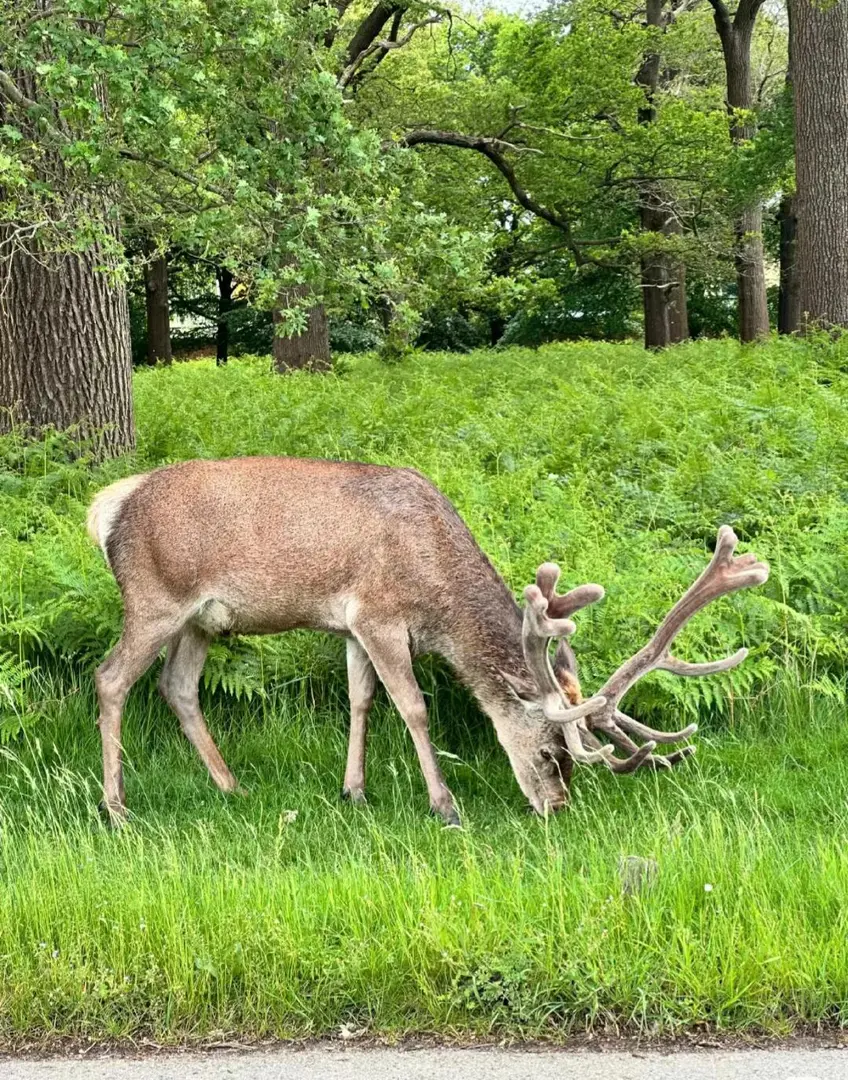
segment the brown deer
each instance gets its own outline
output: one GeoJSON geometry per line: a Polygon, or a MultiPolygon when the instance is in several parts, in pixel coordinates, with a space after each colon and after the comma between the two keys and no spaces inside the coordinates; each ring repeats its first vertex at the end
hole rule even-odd
{"type": "Polygon", "coordinates": [[[363,800],[367,719],[378,676],[410,730],[426,783],[432,809],[451,825],[459,819],[430,742],[425,700],[413,674],[412,656],[432,652],[443,655],[492,720],[524,795],[541,815],[565,805],[573,763],[602,763],[615,772],[671,767],[695,751],[689,744],[665,757],[653,754],[657,744],[685,740],[697,730],[694,724],[672,734],[655,731],[619,710],[620,699],[637,680],[655,668],[690,676],[725,671],[743,662],[747,649],[714,663],[694,664],[674,659],[669,651],[673,638],[694,614],[717,597],[767,581],[768,567],[750,554],[734,558],[735,534],[723,525],[711,564],[669,613],[650,642],[617,670],[595,697],[583,702],[568,638],[576,628],[568,616],[605,595],[600,585],[582,585],[561,596],[555,591],[560,569],[545,562],[526,591],[524,613],[449,501],[416,470],[288,457],[188,461],[117,482],[96,495],[88,516],[88,532],[102,549],[120,587],[125,611],[122,638],[96,673],[103,752],[105,809],[114,822],[126,816],[121,759],[121,718],[128,691],[167,646],[159,687],[218,787],[227,793],[238,789],[206,726],[198,700],[198,682],[211,639],[223,632],[260,634],[307,627],[345,635],[352,723],[343,794],[363,800]],[[549,652],[550,639],[561,639],[552,661],[549,652]]]}

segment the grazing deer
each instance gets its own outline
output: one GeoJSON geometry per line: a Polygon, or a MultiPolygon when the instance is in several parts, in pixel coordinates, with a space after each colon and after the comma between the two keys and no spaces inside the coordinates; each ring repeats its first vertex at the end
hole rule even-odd
{"type": "Polygon", "coordinates": [[[752,555],[732,556],[738,539],[727,525],[720,529],[715,554],[707,569],[669,613],[650,642],[617,670],[594,698],[582,700],[573,654],[566,640],[576,628],[568,616],[605,595],[600,585],[582,585],[561,596],[556,591],[559,567],[543,563],[521,609],[450,503],[430,482],[414,470],[365,464],[289,458],[258,457],[218,461],[197,459],[119,481],[97,494],[88,516],[88,532],[103,551],[122,592],[125,614],[122,638],[96,673],[103,752],[105,808],[113,822],[126,816],[121,759],[121,715],[128,691],[167,646],[159,687],[220,790],[231,793],[238,785],[209,734],[199,705],[198,683],[210,641],[220,632],[274,633],[296,628],[319,629],[345,635],[352,723],[343,793],[355,801],[363,800],[366,726],[378,676],[410,730],[427,786],[431,808],[450,825],[459,819],[430,742],[425,700],[413,674],[412,656],[433,651],[444,656],[492,720],[521,788],[535,810],[542,814],[565,805],[573,763],[602,763],[616,772],[669,767],[695,751],[688,745],[667,756],[653,755],[657,744],[684,740],[696,732],[695,724],[675,733],[657,732],[620,712],[620,699],[635,682],[654,668],[692,676],[727,670],[743,662],[747,649],[714,663],[694,664],[674,659],[668,650],[679,630],[698,611],[719,596],[765,582],[769,569],[752,555]],[[552,662],[548,651],[551,639],[561,639],[552,662]],[[615,745],[629,756],[615,756],[615,745]]]}

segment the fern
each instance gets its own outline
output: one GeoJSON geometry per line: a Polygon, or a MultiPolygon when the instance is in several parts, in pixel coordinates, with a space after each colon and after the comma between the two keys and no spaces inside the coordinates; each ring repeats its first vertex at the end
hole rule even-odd
{"type": "MultiPolygon", "coordinates": [[[[575,644],[587,690],[597,687],[620,661],[647,638],[709,556],[718,524],[726,521],[773,569],[767,586],[711,605],[688,626],[676,651],[687,660],[708,660],[747,645],[752,653],[742,667],[711,680],[683,680],[657,675],[636,686],[627,707],[662,726],[667,712],[724,722],[741,699],[761,694],[788,666],[801,673],[811,692],[842,701],[848,663],[848,376],[820,343],[774,342],[743,356],[734,342],[702,342],[655,356],[631,345],[559,345],[538,350],[423,357],[390,368],[363,358],[349,361],[342,377],[281,380],[270,376],[263,357],[240,361],[214,373],[202,362],[137,373],[138,457],[96,466],[64,435],[32,443],[17,433],[0,437],[0,655],[4,656],[3,731],[6,736],[37,719],[40,680],[84,681],[121,632],[121,602],[113,578],[84,532],[85,510],[94,491],[122,475],[196,455],[271,453],[358,458],[418,466],[448,494],[518,596],[544,558],[562,563],[566,583],[598,579],[607,587],[607,600],[581,615],[575,644]],[[563,430],[563,402],[568,402],[567,432],[563,430]]],[[[206,694],[260,701],[275,684],[315,702],[345,686],[340,645],[315,634],[215,642],[203,673],[206,694]]]]}

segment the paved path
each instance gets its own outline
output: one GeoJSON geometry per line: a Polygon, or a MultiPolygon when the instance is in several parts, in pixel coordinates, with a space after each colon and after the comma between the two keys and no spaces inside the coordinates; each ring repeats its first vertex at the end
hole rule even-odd
{"type": "Polygon", "coordinates": [[[217,1051],[198,1054],[153,1055],[145,1058],[105,1057],[36,1059],[0,1059],[0,1076],[5,1080],[249,1080],[848,1080],[848,1049],[707,1050],[664,1054],[653,1052],[531,1051],[436,1049],[416,1050],[358,1049],[317,1049],[244,1052],[217,1051]]]}

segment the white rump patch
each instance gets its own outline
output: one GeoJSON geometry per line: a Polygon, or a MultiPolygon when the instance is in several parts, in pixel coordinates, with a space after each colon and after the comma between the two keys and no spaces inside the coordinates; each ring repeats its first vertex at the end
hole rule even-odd
{"type": "Polygon", "coordinates": [[[96,495],[89,509],[86,523],[88,533],[94,543],[100,547],[108,565],[107,543],[124,502],[136,489],[148,474],[138,474],[123,479],[105,488],[96,495]]]}

